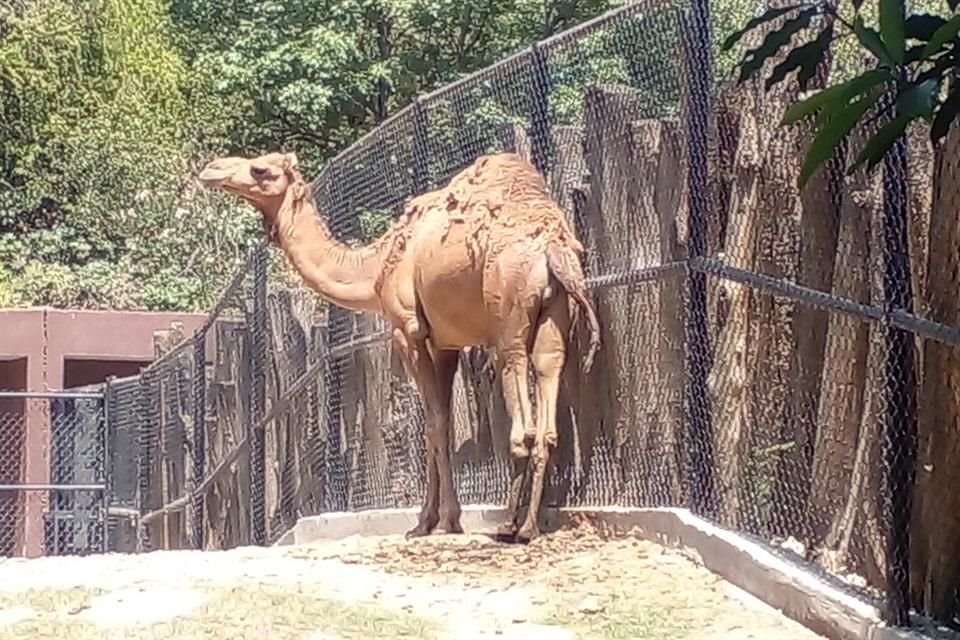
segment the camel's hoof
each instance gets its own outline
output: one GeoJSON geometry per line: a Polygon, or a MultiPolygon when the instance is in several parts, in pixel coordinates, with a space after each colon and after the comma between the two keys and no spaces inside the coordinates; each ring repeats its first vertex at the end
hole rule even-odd
{"type": "Polygon", "coordinates": [[[499,525],[497,529],[496,536],[503,539],[512,539],[516,537],[518,528],[515,522],[506,522],[499,525]]]}
{"type": "Polygon", "coordinates": [[[405,539],[410,540],[410,539],[424,537],[430,535],[431,531],[433,527],[426,523],[420,522],[412,529],[406,532],[405,539]]]}
{"type": "Polygon", "coordinates": [[[434,529],[434,533],[439,534],[463,534],[463,529],[458,518],[454,520],[446,520],[448,521],[441,520],[441,523],[434,529]]]}
{"type": "Polygon", "coordinates": [[[524,525],[517,533],[516,538],[518,542],[529,543],[540,535],[539,527],[534,526],[524,525]]]}

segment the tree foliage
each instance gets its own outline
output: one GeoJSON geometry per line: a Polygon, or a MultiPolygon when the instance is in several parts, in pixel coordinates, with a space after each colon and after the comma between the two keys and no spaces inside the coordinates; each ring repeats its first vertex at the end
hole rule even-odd
{"type": "Polygon", "coordinates": [[[84,307],[194,308],[207,300],[196,293],[204,288],[198,279],[212,275],[190,264],[184,252],[185,232],[208,231],[220,211],[192,205],[182,192],[193,127],[182,84],[188,70],[171,40],[165,5],[158,0],[44,0],[0,8],[0,80],[4,88],[0,103],[0,258],[13,303],[84,307]]]}
{"type": "Polygon", "coordinates": [[[795,79],[804,91],[835,43],[848,36],[873,63],[860,74],[814,93],[791,106],[783,116],[784,125],[813,118],[815,135],[808,148],[799,178],[801,188],[857,125],[868,118],[880,125],[857,152],[847,172],[865,165],[868,170],[874,167],[903,135],[909,123],[921,119],[929,123],[932,142],[943,139],[960,110],[960,91],[956,82],[960,52],[960,14],[956,14],[959,0],[948,0],[949,15],[930,13],[908,14],[902,0],[878,0],[875,6],[854,0],[848,5],[829,0],[817,0],[770,8],[727,37],[722,48],[729,51],[748,33],[777,23],[777,27],[768,31],[760,44],[744,51],[739,66],[739,82],[744,82],[757,75],[767,61],[779,57],[763,84],[768,89],[784,81],[796,71],[795,79]],[[867,16],[868,9],[875,9],[875,20],[867,16]]]}
{"type": "MultiPolygon", "coordinates": [[[[207,307],[243,258],[245,247],[256,238],[256,225],[250,210],[235,200],[195,191],[191,175],[211,155],[297,148],[308,173],[421,93],[489,64],[511,52],[620,4],[618,0],[309,0],[296,3],[260,0],[16,0],[0,8],[0,304],[200,310],[207,307]]],[[[363,222],[370,233],[382,222],[370,219],[363,222]]]]}

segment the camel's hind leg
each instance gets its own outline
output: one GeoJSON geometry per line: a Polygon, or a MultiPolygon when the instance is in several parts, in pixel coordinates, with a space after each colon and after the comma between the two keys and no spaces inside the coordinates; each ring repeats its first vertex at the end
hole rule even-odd
{"type": "Polygon", "coordinates": [[[536,375],[537,409],[536,414],[536,431],[530,463],[532,473],[530,502],[525,522],[517,534],[520,540],[528,541],[539,535],[539,513],[547,465],[552,451],[557,445],[556,411],[561,377],[566,357],[567,337],[571,324],[567,296],[562,294],[552,296],[543,310],[536,326],[531,357],[536,375]]]}
{"type": "Polygon", "coordinates": [[[506,408],[511,420],[510,437],[510,452],[512,463],[512,471],[508,496],[506,520],[500,529],[500,535],[511,536],[516,534],[518,525],[517,513],[530,453],[526,435],[533,427],[533,412],[529,396],[528,372],[529,368],[529,359],[525,347],[521,350],[513,350],[501,354],[503,365],[501,371],[503,394],[506,408]]]}
{"type": "Polygon", "coordinates": [[[510,453],[513,467],[508,495],[506,521],[500,528],[500,535],[512,537],[518,531],[517,513],[530,455],[530,447],[536,432],[530,395],[529,374],[531,341],[535,323],[540,313],[541,299],[540,288],[535,283],[548,281],[547,261],[531,262],[529,242],[508,246],[489,267],[484,280],[484,291],[497,292],[487,304],[496,304],[494,315],[498,320],[496,349],[500,366],[503,399],[511,422],[509,439],[510,453]]]}

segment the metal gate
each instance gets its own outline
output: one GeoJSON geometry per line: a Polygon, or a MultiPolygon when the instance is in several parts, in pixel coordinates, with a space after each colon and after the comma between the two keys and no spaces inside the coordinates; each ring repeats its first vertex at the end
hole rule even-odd
{"type": "Polygon", "coordinates": [[[106,475],[107,444],[104,395],[102,391],[74,391],[44,393],[0,391],[0,554],[5,556],[78,555],[106,551],[107,480],[106,475]]]}

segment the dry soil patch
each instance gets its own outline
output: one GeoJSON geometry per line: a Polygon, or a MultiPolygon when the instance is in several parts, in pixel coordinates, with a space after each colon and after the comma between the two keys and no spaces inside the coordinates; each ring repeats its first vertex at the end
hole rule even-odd
{"type": "Polygon", "coordinates": [[[739,591],[679,553],[639,539],[611,537],[585,523],[544,537],[527,546],[501,544],[483,536],[446,536],[407,541],[399,536],[351,539],[304,546],[238,549],[226,552],[171,551],[142,554],[0,561],[0,638],[59,637],[73,640],[206,639],[332,640],[374,638],[553,640],[632,638],[638,640],[814,640],[820,637],[739,591]]]}

